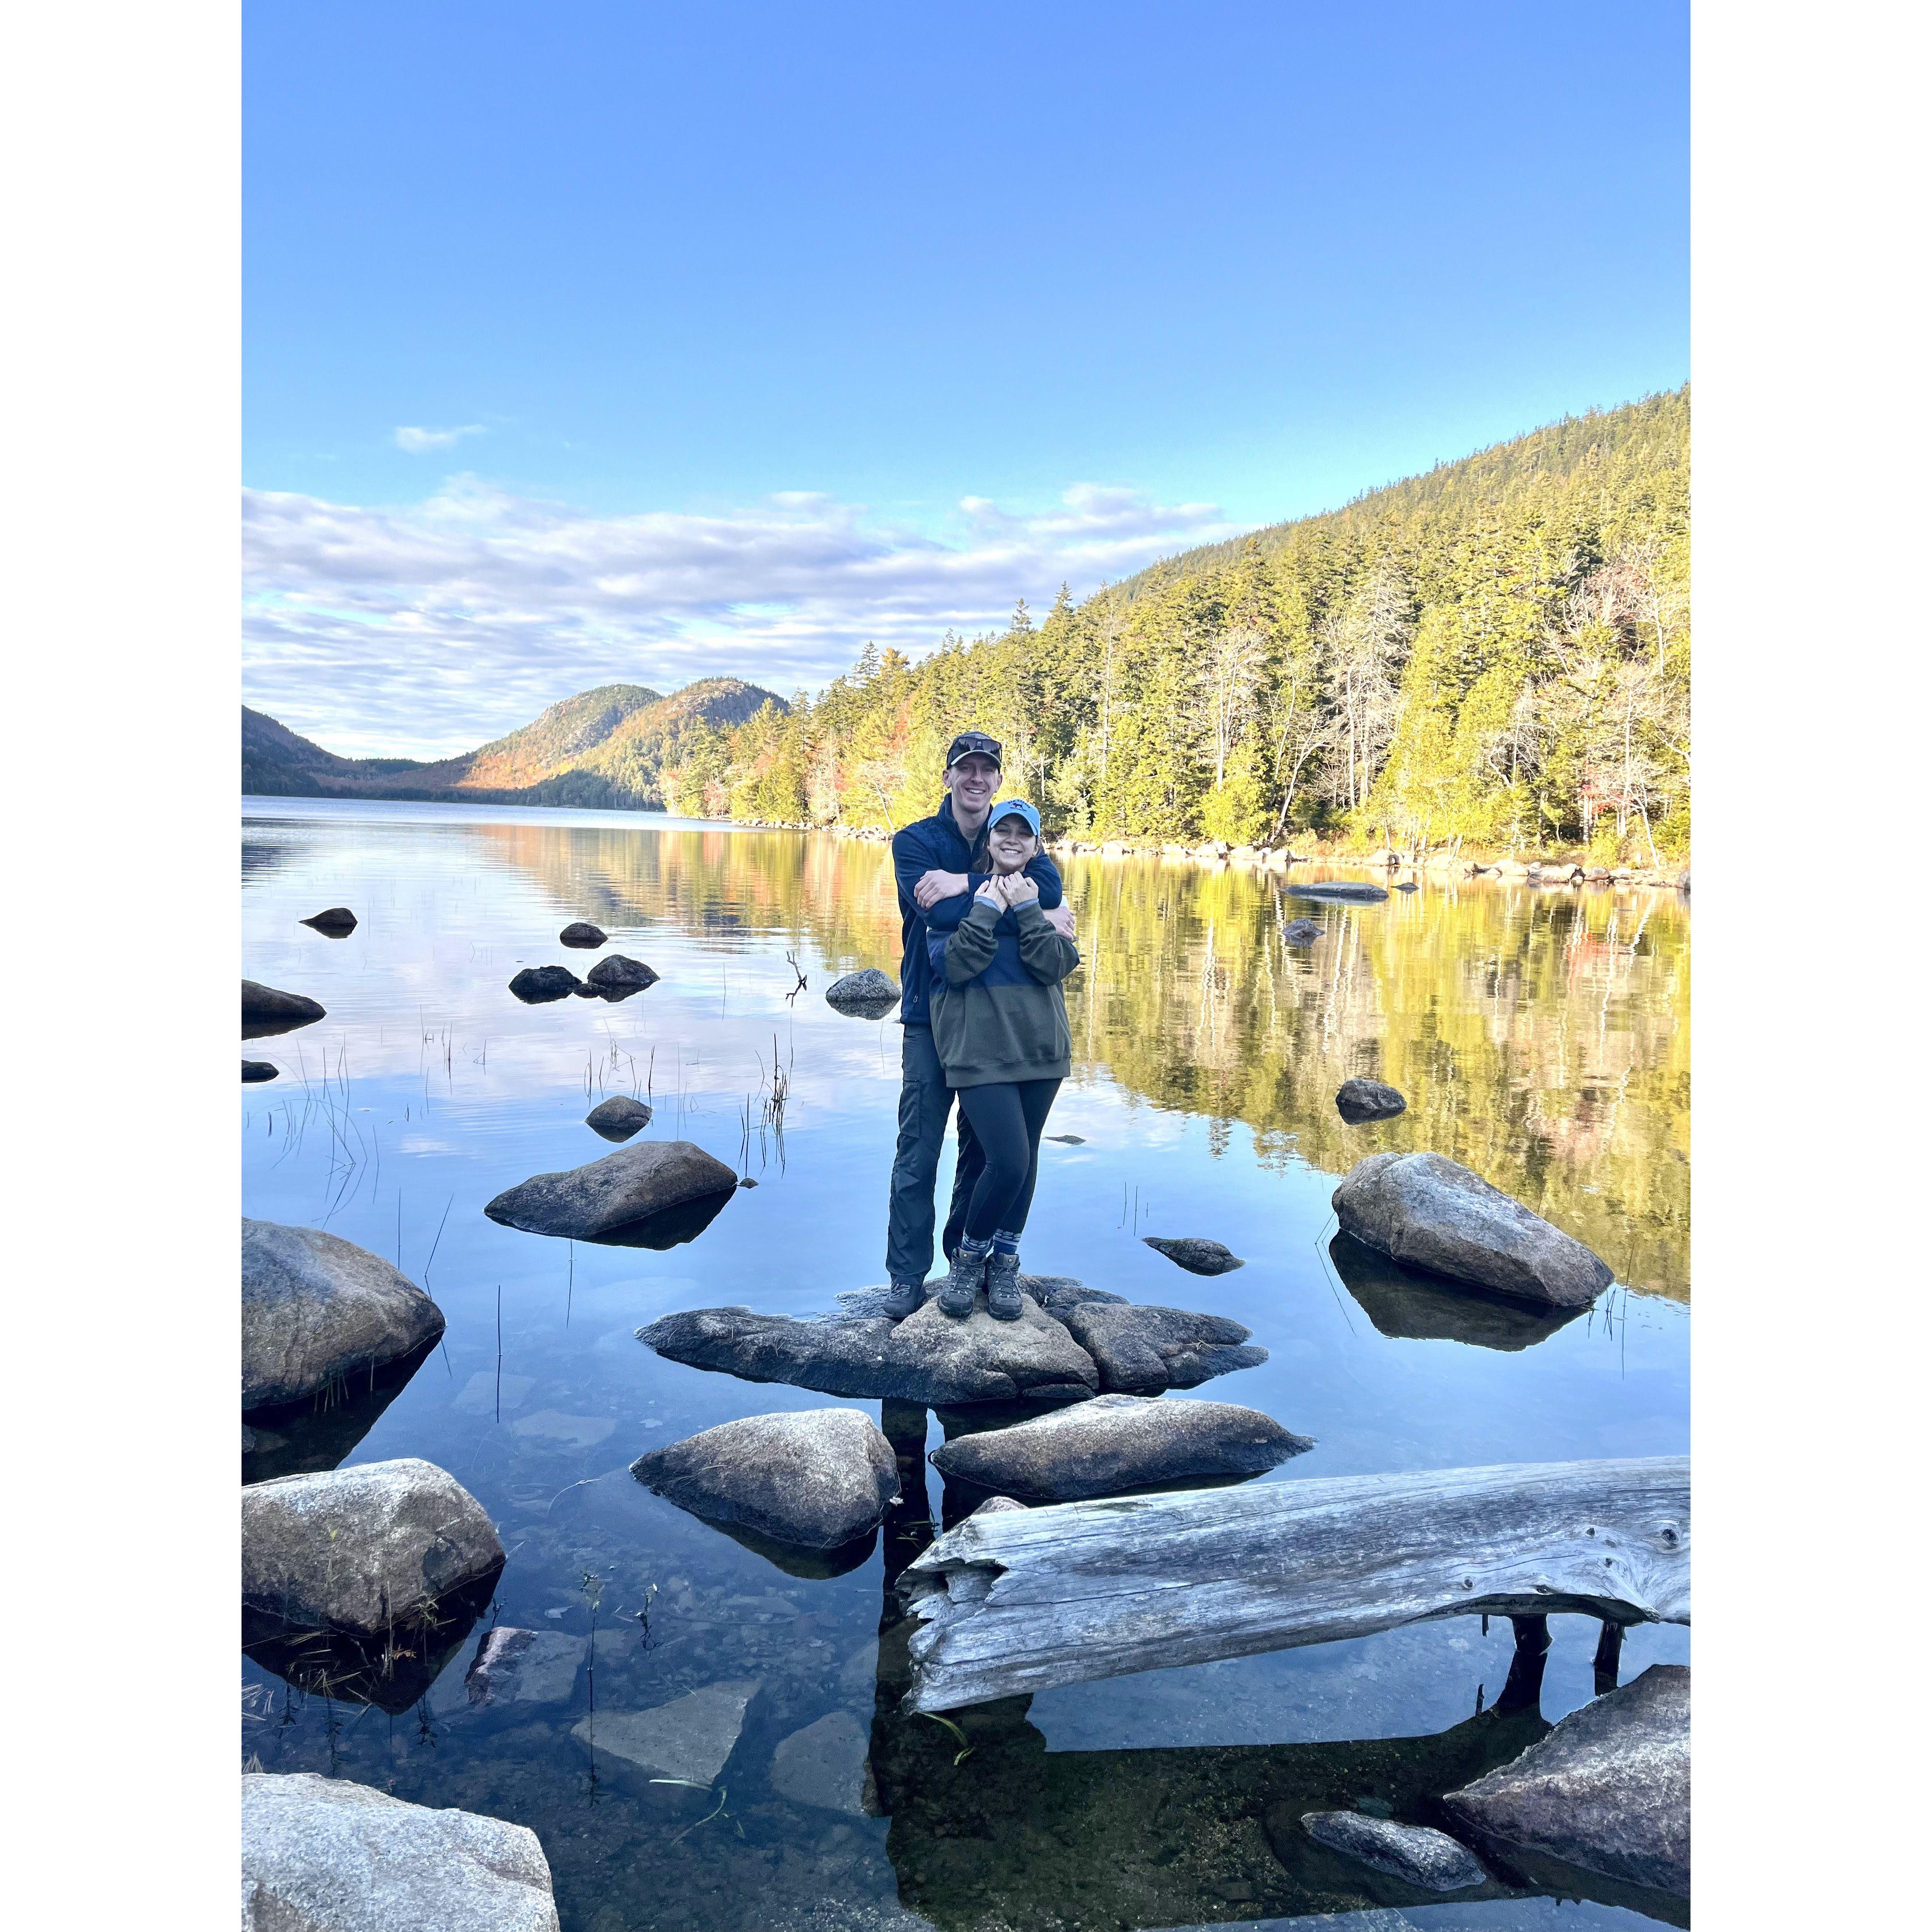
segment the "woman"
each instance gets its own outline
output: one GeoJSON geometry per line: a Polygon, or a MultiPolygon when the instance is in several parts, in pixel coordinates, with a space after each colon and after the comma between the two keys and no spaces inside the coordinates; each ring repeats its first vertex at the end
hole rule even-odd
{"type": "Polygon", "coordinates": [[[1046,920],[1035,884],[1023,869],[1040,851],[1039,815],[1030,803],[1011,800],[994,804],[988,814],[985,854],[992,871],[974,890],[940,902],[926,914],[933,980],[931,1010],[934,1047],[962,1112],[970,1124],[986,1162],[968,1205],[963,1234],[938,1306],[955,1319],[968,1316],[983,1282],[992,1316],[1010,1322],[1021,1315],[1018,1246],[1034,1190],[1040,1135],[1060,1082],[1070,1072],[1070,1036],[1060,984],[1080,962],[1077,947],[1046,920]]]}

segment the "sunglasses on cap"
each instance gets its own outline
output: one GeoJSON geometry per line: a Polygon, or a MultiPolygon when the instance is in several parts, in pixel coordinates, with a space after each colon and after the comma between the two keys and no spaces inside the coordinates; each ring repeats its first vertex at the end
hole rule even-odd
{"type": "Polygon", "coordinates": [[[976,755],[985,758],[1003,770],[1003,749],[1000,742],[987,734],[976,731],[966,731],[958,735],[949,746],[945,767],[950,770],[966,757],[976,755]]]}

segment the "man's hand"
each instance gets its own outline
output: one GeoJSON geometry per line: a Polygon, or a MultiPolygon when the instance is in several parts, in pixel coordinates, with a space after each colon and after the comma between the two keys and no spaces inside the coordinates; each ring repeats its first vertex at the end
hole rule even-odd
{"type": "Polygon", "coordinates": [[[1064,901],[1060,905],[1043,912],[1042,916],[1060,935],[1070,940],[1076,940],[1074,919],[1070,907],[1064,901]]]}
{"type": "Polygon", "coordinates": [[[913,889],[916,904],[922,911],[928,910],[942,901],[957,896],[968,890],[969,880],[967,874],[932,869],[922,874],[913,889]]]}

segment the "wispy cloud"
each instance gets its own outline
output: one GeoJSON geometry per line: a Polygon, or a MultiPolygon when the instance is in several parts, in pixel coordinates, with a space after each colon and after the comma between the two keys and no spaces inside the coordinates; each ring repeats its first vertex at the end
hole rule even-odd
{"type": "Polygon", "coordinates": [[[628,680],[669,691],[700,676],[732,674],[783,691],[817,687],[848,666],[868,640],[920,656],[950,628],[969,635],[1000,626],[1020,596],[1042,604],[1066,580],[1077,596],[1179,549],[1234,532],[1214,504],[1162,505],[1132,489],[1081,484],[1041,514],[1011,512],[982,497],[964,497],[936,536],[814,493],[787,493],[732,513],[599,515],[505,494],[471,476],[458,476],[418,506],[366,508],[284,493],[244,492],[244,687],[248,701],[339,752],[438,755],[468,748],[523,723],[556,699],[600,682],[628,680]]]}
{"type": "Polygon", "coordinates": [[[484,434],[484,425],[474,424],[444,429],[436,429],[414,426],[398,426],[392,434],[396,446],[409,454],[418,454],[449,448],[466,437],[484,434]]]}

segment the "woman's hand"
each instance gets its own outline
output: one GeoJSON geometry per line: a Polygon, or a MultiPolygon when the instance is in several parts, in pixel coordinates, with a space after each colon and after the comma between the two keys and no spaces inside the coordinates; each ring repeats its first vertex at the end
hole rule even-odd
{"type": "Polygon", "coordinates": [[[997,910],[1004,910],[1007,904],[1002,887],[1002,883],[996,876],[988,875],[975,896],[976,901],[991,904],[997,910]]]}
{"type": "Polygon", "coordinates": [[[1000,881],[1006,905],[1012,907],[1037,901],[1039,896],[1037,884],[1024,872],[1007,874],[1000,881]]]}

